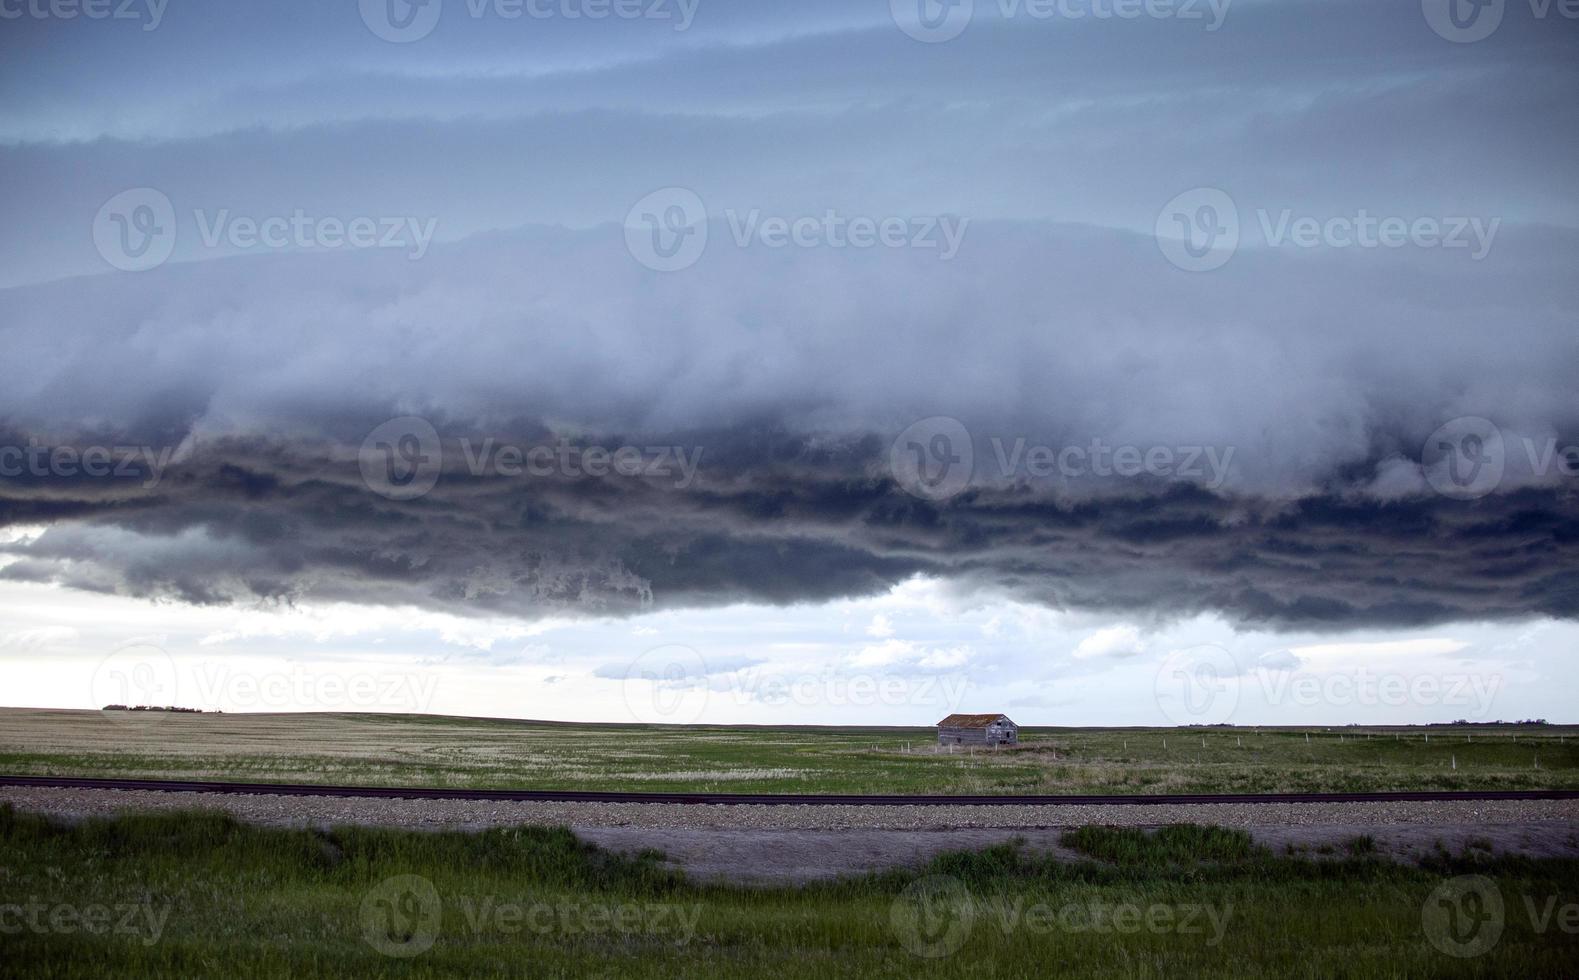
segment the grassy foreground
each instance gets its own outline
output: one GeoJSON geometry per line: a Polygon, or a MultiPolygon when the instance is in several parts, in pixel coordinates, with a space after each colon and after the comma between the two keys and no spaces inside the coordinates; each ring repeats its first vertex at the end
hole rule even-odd
{"type": "Polygon", "coordinates": [[[412,715],[338,714],[142,714],[0,708],[0,773],[509,788],[656,791],[894,793],[1147,793],[1579,788],[1579,728],[1568,726],[1437,726],[1425,728],[1261,729],[1026,729],[1015,751],[939,754],[933,729],[744,728],[576,725],[412,715]]]}
{"type": "Polygon", "coordinates": [[[1093,859],[1059,864],[1009,847],[941,857],[926,869],[803,888],[758,890],[691,884],[652,858],[628,859],[593,850],[562,830],[518,827],[472,835],[344,828],[329,833],[255,828],[212,814],[129,816],[65,827],[0,807],[0,975],[33,977],[330,976],[738,977],[765,974],[814,977],[1247,976],[1565,976],[1579,957],[1571,909],[1579,898],[1579,863],[1440,855],[1423,867],[1402,867],[1370,858],[1361,839],[1346,857],[1319,862],[1265,853],[1239,831],[1184,826],[1156,832],[1094,828],[1072,833],[1065,842],[1093,859]]]}

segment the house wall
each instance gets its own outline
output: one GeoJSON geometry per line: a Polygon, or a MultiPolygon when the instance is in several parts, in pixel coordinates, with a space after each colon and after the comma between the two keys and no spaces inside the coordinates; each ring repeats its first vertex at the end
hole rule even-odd
{"type": "Polygon", "coordinates": [[[994,728],[939,728],[938,736],[940,744],[986,745],[988,744],[1017,742],[1017,730],[1012,726],[999,726],[994,728]]]}

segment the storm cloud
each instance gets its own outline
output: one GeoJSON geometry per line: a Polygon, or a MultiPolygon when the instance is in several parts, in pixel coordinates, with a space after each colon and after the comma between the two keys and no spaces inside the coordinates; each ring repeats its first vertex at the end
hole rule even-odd
{"type": "Polygon", "coordinates": [[[382,41],[350,4],[170,10],[160,25],[16,22],[2,38],[6,89],[29,92],[0,109],[0,284],[0,578],[183,603],[248,605],[332,600],[528,618],[873,596],[917,575],[1053,607],[1155,622],[1209,612],[1258,627],[1325,631],[1579,614],[1579,212],[1565,165],[1578,138],[1579,24],[1512,3],[1494,37],[1464,45],[1439,36],[1416,4],[1235,2],[1217,29],[1171,19],[1006,18],[988,2],[957,41],[923,45],[904,35],[884,4],[704,4],[692,24],[496,19],[451,1],[432,36],[407,45],[382,41]],[[675,271],[658,271],[628,234],[637,201],[660,189],[701,203],[707,246],[675,271]],[[168,202],[169,260],[135,273],[107,242],[105,208],[128,191],[168,202]],[[1178,218],[1221,220],[1235,212],[1232,254],[1208,270],[1170,253],[1156,233],[1178,218]],[[942,492],[905,469],[912,454],[965,474],[942,492]],[[844,240],[859,221],[903,231],[874,245],[844,240]],[[360,220],[389,240],[347,247],[347,227],[360,220]],[[259,241],[267,221],[309,236],[259,241]]]}

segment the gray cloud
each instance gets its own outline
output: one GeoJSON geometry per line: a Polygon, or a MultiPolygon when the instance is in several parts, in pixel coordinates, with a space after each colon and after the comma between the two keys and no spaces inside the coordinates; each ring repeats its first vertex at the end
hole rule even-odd
{"type": "Polygon", "coordinates": [[[987,11],[957,43],[917,45],[889,24],[885,3],[709,6],[687,34],[640,24],[501,24],[452,17],[422,44],[388,45],[371,36],[351,5],[183,10],[143,38],[112,24],[17,24],[0,37],[0,80],[29,94],[0,110],[0,259],[1,445],[150,446],[176,454],[155,485],[146,466],[109,479],[56,472],[0,476],[1,577],[203,604],[337,599],[519,615],[811,601],[875,593],[918,573],[1055,606],[1164,618],[1211,610],[1245,623],[1317,630],[1575,613],[1575,483],[1523,449],[1579,442],[1576,200],[1561,167],[1578,132],[1574,22],[1512,15],[1490,41],[1454,46],[1431,34],[1415,4],[1238,2],[1220,32],[1173,22],[1001,23],[987,11]],[[212,213],[432,219],[440,242],[423,255],[205,247],[197,210],[212,213]],[[776,215],[957,216],[971,222],[955,259],[924,250],[734,247],[727,212],[776,215]],[[469,474],[460,463],[462,439],[683,447],[704,453],[696,480],[469,474]],[[1461,250],[1270,247],[1259,214],[1375,215],[1499,221],[1495,243],[1480,261],[1461,250]],[[1213,448],[1232,460],[1221,480],[992,473],[1004,443],[1053,448],[1213,448]],[[632,260],[617,224],[641,195],[669,183],[694,188],[712,213],[709,248],[693,269],[656,275],[632,260]],[[1195,185],[1222,188],[1240,208],[1245,243],[1227,266],[1205,275],[1173,268],[1146,234],[1169,198],[1195,185]],[[177,213],[174,261],[137,275],[107,274],[89,231],[103,201],[137,185],[167,192],[177,213]],[[1463,415],[1493,419],[1507,437],[1506,474],[1496,491],[1471,502],[1433,496],[1420,473],[1427,435],[1463,415]],[[374,426],[421,414],[443,434],[446,469],[429,495],[396,503],[363,486],[356,452],[374,426]],[[941,504],[910,496],[889,471],[889,443],[908,424],[934,415],[955,418],[972,436],[977,480],[941,504]]]}

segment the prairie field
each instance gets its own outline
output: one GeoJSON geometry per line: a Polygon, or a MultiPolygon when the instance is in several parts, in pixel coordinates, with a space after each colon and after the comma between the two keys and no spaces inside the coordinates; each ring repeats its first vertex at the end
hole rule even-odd
{"type": "Polygon", "coordinates": [[[1491,725],[1356,728],[1023,729],[1016,749],[939,752],[931,729],[686,727],[570,724],[432,716],[357,714],[182,714],[0,709],[0,772],[136,778],[196,778],[336,784],[675,792],[1024,794],[1265,792],[1579,788],[1579,726],[1491,725]]]}
{"type": "Polygon", "coordinates": [[[122,976],[326,976],[741,977],[763,972],[812,977],[1050,976],[1089,977],[1563,977],[1579,956],[1572,913],[1579,901],[1579,861],[1496,858],[1473,850],[1437,853],[1419,866],[1377,860],[1361,836],[1328,861],[1278,854],[1253,846],[1245,832],[1181,824],[1154,831],[1089,828],[1064,837],[1081,861],[1049,860],[1013,844],[939,856],[928,865],[801,887],[748,888],[691,882],[648,855],[627,857],[596,850],[562,829],[520,827],[470,834],[346,828],[322,831],[257,828],[205,813],[127,816],[62,826],[0,806],[0,915],[4,921],[0,975],[60,978],[122,976]]]}

